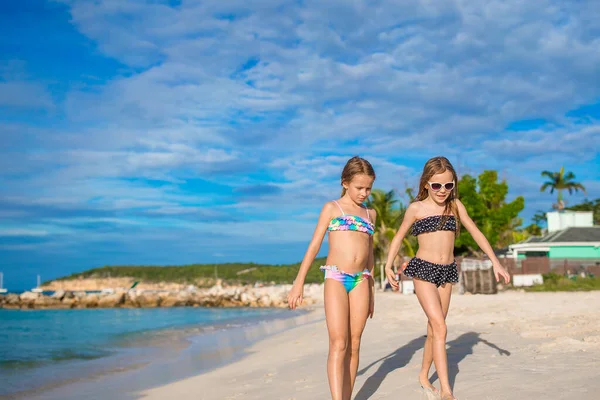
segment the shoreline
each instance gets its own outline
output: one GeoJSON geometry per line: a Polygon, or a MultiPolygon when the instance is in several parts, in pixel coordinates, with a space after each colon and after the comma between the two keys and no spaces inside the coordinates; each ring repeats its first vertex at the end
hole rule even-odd
{"type": "MultiPolygon", "coordinates": [[[[51,381],[38,388],[0,395],[1,400],[34,399],[129,398],[132,393],[148,389],[157,385],[163,385],[210,371],[241,359],[246,355],[246,350],[253,344],[263,339],[301,325],[314,323],[320,319],[313,308],[308,308],[298,315],[291,315],[282,316],[280,311],[274,316],[258,321],[241,321],[229,326],[214,326],[207,330],[199,330],[191,326],[186,328],[167,330],[152,333],[150,337],[133,339],[127,346],[122,347],[123,351],[119,354],[91,361],[97,365],[88,365],[86,374],[66,379],[51,381]]],[[[74,362],[62,369],[76,371],[81,362],[74,362]]]]}
{"type": "MultiPolygon", "coordinates": [[[[453,297],[448,320],[448,347],[449,375],[457,397],[462,400],[501,400],[518,399],[588,400],[595,399],[600,388],[596,372],[600,366],[600,311],[595,306],[600,300],[600,292],[552,293],[505,292],[497,295],[458,295],[453,297]]],[[[326,328],[324,322],[289,330],[252,345],[244,359],[206,373],[136,393],[135,399],[158,400],[167,398],[215,400],[220,399],[280,399],[309,400],[330,398],[326,370],[328,341],[326,328]],[[208,393],[201,390],[209,385],[215,389],[208,393]]],[[[424,398],[417,381],[421,363],[426,321],[415,296],[404,296],[388,292],[377,294],[374,320],[368,320],[362,342],[361,357],[353,400],[401,398],[405,400],[420,400],[424,398]]],[[[432,367],[432,382],[439,388],[437,377],[432,367]]],[[[324,315],[321,307],[316,312],[324,315]]]]}

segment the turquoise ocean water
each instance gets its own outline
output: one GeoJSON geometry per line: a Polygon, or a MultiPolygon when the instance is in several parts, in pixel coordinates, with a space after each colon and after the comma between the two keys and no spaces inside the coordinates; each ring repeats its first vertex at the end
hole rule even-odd
{"type": "Polygon", "coordinates": [[[185,375],[189,375],[203,368],[209,368],[234,357],[232,352],[224,349],[249,343],[253,340],[258,340],[263,333],[251,338],[246,334],[242,339],[238,338],[231,343],[222,338],[231,337],[227,332],[243,329],[272,321],[281,321],[300,314],[279,309],[217,308],[160,308],[156,309],[92,309],[70,310],[0,310],[0,396],[31,393],[54,388],[69,383],[151,364],[162,359],[167,359],[187,348],[193,347],[196,361],[186,367],[185,375]]]}

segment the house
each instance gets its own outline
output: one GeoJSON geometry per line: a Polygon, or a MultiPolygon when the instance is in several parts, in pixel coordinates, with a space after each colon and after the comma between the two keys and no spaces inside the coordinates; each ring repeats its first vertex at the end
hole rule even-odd
{"type": "Polygon", "coordinates": [[[547,212],[548,232],[542,237],[531,237],[522,242],[510,245],[508,251],[516,259],[523,259],[531,257],[549,257],[552,266],[565,260],[579,260],[584,263],[591,263],[600,262],[600,226],[593,226],[593,212],[561,211],[563,212],[547,212]]]}
{"type": "Polygon", "coordinates": [[[515,270],[514,285],[519,286],[529,286],[533,283],[542,283],[542,273],[551,271],[559,273],[571,273],[583,267],[587,268],[592,266],[595,271],[600,264],[600,226],[593,226],[593,212],[556,211],[547,213],[548,229],[547,233],[540,237],[531,237],[524,241],[508,246],[507,256],[515,260],[515,270]]]}

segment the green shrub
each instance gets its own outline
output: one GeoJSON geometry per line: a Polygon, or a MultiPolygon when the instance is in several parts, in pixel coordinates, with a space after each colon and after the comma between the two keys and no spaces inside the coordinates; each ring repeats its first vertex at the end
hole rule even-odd
{"type": "MultiPolygon", "coordinates": [[[[253,284],[258,283],[269,284],[273,283],[278,284],[293,283],[301,263],[286,265],[268,265],[249,263],[228,263],[226,264],[197,264],[182,266],[107,266],[92,269],[56,279],[60,280],[70,280],[84,278],[98,279],[109,278],[121,278],[125,277],[146,282],[171,282],[185,284],[192,284],[202,287],[212,286],[215,282],[215,277],[229,284],[253,284]]],[[[312,264],[306,276],[305,283],[322,283],[323,275],[318,266],[325,264],[325,258],[318,258],[312,264]]]]}
{"type": "Polygon", "coordinates": [[[558,282],[564,277],[561,275],[557,274],[553,272],[549,272],[542,275],[544,284],[558,284],[558,282]]]}
{"type": "Polygon", "coordinates": [[[578,277],[569,278],[553,273],[543,274],[544,283],[527,288],[524,290],[535,292],[562,291],[581,291],[600,290],[600,278],[596,277],[584,277],[586,278],[578,277]]]}

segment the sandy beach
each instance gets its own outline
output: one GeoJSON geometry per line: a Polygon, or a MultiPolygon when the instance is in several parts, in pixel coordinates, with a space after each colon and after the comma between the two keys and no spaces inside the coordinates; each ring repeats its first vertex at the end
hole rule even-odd
{"type": "MultiPolygon", "coordinates": [[[[600,391],[598,372],[600,368],[600,292],[558,293],[527,293],[513,291],[492,295],[454,295],[448,320],[448,354],[451,380],[457,397],[463,400],[542,399],[598,399],[600,391]]],[[[137,393],[134,397],[148,400],[179,399],[281,399],[310,400],[330,398],[326,376],[327,336],[324,318],[316,318],[316,321],[270,337],[251,346],[241,360],[200,375],[137,393]]],[[[420,366],[426,321],[415,296],[387,292],[377,294],[375,317],[368,322],[363,338],[360,366],[353,399],[425,399],[417,383],[417,375],[420,366]]],[[[322,307],[315,307],[315,317],[323,314],[322,307]]]]}

